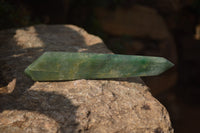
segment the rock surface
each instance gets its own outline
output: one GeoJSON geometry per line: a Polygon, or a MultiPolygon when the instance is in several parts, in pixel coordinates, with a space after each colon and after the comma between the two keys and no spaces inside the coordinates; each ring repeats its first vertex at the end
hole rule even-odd
{"type": "Polygon", "coordinates": [[[156,99],[152,97],[148,89],[139,78],[126,79],[94,80],[80,80],[60,82],[34,82],[24,75],[23,71],[27,66],[45,51],[59,51],[82,52],[111,53],[105,46],[100,38],[89,34],[82,29],[72,25],[56,25],[52,26],[40,25],[25,28],[0,31],[0,60],[1,64],[0,81],[0,132],[10,133],[25,132],[50,132],[54,133],[58,132],[62,133],[79,132],[97,133],[118,132],[128,132],[169,133],[173,132],[168,114],[166,110],[156,99]]]}

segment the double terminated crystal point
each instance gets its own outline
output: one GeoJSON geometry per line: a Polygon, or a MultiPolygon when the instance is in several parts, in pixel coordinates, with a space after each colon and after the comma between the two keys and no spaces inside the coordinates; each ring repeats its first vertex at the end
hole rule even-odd
{"type": "Polygon", "coordinates": [[[56,81],[63,80],[86,79],[94,79],[117,78],[133,77],[140,76],[150,76],[157,75],[163,72],[173,66],[173,64],[164,58],[160,57],[140,56],[123,55],[111,54],[104,54],[84,53],[80,53],[58,52],[46,52],[41,56],[27,68],[26,67],[25,73],[29,76],[36,81],[56,81]]]}

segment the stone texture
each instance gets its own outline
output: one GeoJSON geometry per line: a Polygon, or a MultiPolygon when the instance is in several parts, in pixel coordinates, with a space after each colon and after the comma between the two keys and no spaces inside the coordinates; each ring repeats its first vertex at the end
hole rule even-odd
{"type": "Polygon", "coordinates": [[[59,51],[82,52],[111,53],[105,46],[100,38],[89,34],[82,29],[71,25],[56,25],[52,26],[41,25],[24,28],[0,31],[0,51],[1,55],[0,59],[1,63],[0,68],[1,87],[0,96],[0,132],[10,133],[25,132],[50,132],[54,133],[59,132],[63,133],[78,132],[86,132],[91,133],[95,132],[99,133],[114,132],[143,132],[156,133],[160,132],[169,133],[173,132],[167,111],[156,99],[152,97],[148,89],[143,83],[140,78],[127,79],[93,80],[80,80],[61,82],[34,82],[24,75],[23,71],[28,65],[45,51],[59,51]]]}
{"type": "MultiPolygon", "coordinates": [[[[171,61],[175,64],[177,64],[177,60],[176,45],[169,31],[164,19],[162,17],[157,11],[156,9],[146,6],[139,5],[135,5],[128,8],[121,8],[119,7],[114,10],[109,10],[104,8],[100,8],[96,10],[96,14],[101,26],[103,30],[109,34],[114,37],[110,39],[107,43],[108,46],[115,49],[120,49],[116,52],[120,52],[123,50],[122,54],[133,54],[151,56],[159,56],[164,57],[171,61]]],[[[152,91],[154,95],[161,93],[174,86],[177,80],[177,76],[176,67],[174,69],[158,77],[144,78],[150,87],[152,87],[152,91]],[[163,84],[167,84],[164,87],[163,84]]],[[[162,2],[157,2],[160,3],[162,2]]]]}

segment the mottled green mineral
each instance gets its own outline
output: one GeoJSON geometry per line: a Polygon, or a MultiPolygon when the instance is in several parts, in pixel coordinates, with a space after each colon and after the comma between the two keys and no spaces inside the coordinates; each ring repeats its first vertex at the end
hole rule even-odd
{"type": "Polygon", "coordinates": [[[163,72],[173,66],[173,64],[164,58],[160,57],[140,56],[127,55],[107,54],[83,53],[58,52],[46,52],[41,56],[29,66],[26,68],[25,73],[29,76],[36,81],[55,81],[64,80],[87,79],[95,79],[118,78],[133,77],[140,76],[150,76],[157,75],[163,72]]]}

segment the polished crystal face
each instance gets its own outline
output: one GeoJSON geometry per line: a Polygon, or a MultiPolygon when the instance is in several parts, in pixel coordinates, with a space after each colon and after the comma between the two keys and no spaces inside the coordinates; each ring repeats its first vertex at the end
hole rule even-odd
{"type": "Polygon", "coordinates": [[[58,52],[46,52],[36,60],[29,66],[26,68],[25,73],[29,76],[36,81],[55,81],[64,80],[87,79],[95,79],[118,78],[123,78],[141,76],[151,76],[158,75],[174,65],[169,61],[164,58],[160,57],[142,56],[127,55],[107,54],[83,53],[58,52]]]}

